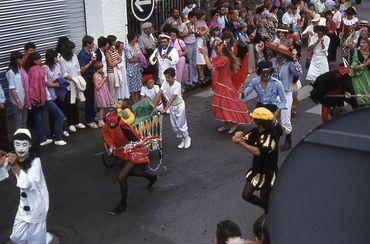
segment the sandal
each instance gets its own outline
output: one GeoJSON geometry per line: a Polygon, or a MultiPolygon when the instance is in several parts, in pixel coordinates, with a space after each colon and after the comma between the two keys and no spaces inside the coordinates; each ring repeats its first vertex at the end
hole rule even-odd
{"type": "Polygon", "coordinates": [[[236,130],[238,126],[236,123],[235,125],[234,125],[230,128],[228,132],[229,134],[233,134],[236,130]]]}
{"type": "Polygon", "coordinates": [[[228,130],[230,128],[228,128],[224,126],[221,127],[216,130],[219,132],[224,132],[228,130]]]}

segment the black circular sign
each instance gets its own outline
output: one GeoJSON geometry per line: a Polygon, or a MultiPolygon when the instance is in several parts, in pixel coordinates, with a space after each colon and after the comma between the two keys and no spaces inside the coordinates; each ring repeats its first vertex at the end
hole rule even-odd
{"type": "Polygon", "coordinates": [[[144,21],[148,19],[151,15],[153,12],[154,8],[154,4],[155,4],[154,0],[131,0],[131,8],[134,15],[136,19],[140,21],[144,21]]]}

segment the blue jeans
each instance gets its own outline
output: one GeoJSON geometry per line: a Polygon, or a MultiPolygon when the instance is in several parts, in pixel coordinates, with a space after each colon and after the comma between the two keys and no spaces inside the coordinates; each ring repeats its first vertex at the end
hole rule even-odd
{"type": "Polygon", "coordinates": [[[63,132],[63,128],[65,117],[63,113],[59,107],[54,102],[50,100],[45,103],[45,106],[49,113],[49,121],[51,117],[52,127],[52,133],[53,131],[55,137],[55,141],[57,141],[62,140],[63,132]]]}
{"type": "Polygon", "coordinates": [[[47,138],[45,134],[44,125],[44,109],[45,105],[43,106],[31,108],[33,109],[31,110],[33,114],[34,124],[38,137],[40,143],[41,143],[47,140],[47,138]]]}
{"type": "Polygon", "coordinates": [[[196,64],[197,50],[197,43],[195,42],[193,43],[186,43],[186,45],[188,49],[189,68],[189,85],[193,85],[198,83],[198,76],[196,64]]]}

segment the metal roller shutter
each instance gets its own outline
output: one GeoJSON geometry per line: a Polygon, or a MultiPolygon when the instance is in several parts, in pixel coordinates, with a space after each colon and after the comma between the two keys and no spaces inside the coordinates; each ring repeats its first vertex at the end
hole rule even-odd
{"type": "Polygon", "coordinates": [[[84,2],[82,0],[0,0],[0,82],[3,86],[4,92],[7,92],[7,84],[5,75],[9,62],[10,52],[18,50],[23,53],[24,44],[30,41],[34,42],[37,46],[37,50],[43,57],[46,50],[51,48],[55,48],[58,37],[63,36],[67,36],[76,43],[76,50],[81,49],[81,39],[86,34],[85,15],[84,2]]]}

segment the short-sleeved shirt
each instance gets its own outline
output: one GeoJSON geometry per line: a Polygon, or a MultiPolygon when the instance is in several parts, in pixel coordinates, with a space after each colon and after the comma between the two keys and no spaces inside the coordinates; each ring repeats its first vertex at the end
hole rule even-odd
{"type": "Polygon", "coordinates": [[[155,100],[156,96],[158,93],[160,89],[158,85],[154,85],[152,89],[148,89],[146,86],[142,86],[140,94],[141,96],[145,96],[148,97],[153,101],[155,100]]]}
{"type": "Polygon", "coordinates": [[[247,144],[258,148],[260,152],[259,156],[254,155],[253,160],[253,169],[259,172],[269,172],[274,171],[278,169],[278,146],[275,133],[265,131],[261,132],[256,128],[254,128],[245,134],[243,138],[247,144]]]}
{"type": "MultiPolygon", "coordinates": [[[[181,32],[185,32],[186,30],[190,33],[191,32],[195,32],[195,25],[191,25],[189,22],[189,25],[191,29],[189,31],[188,24],[184,23],[182,23],[179,28],[180,33],[181,32]]],[[[192,44],[196,42],[196,39],[195,34],[191,34],[183,38],[184,42],[190,44],[192,44]]]]}
{"type": "Polygon", "coordinates": [[[5,101],[5,95],[1,85],[0,86],[0,104],[4,103],[5,101]]]}
{"type": "Polygon", "coordinates": [[[175,106],[183,102],[184,101],[182,97],[181,90],[181,85],[176,79],[174,83],[171,87],[166,80],[162,84],[161,89],[163,92],[164,96],[167,101],[169,101],[173,95],[176,95],[176,97],[172,105],[173,106],[175,106]]]}
{"type": "MultiPolygon", "coordinates": [[[[21,72],[19,70],[18,73],[14,73],[13,70],[10,70],[6,72],[6,77],[8,81],[9,86],[9,90],[13,90],[14,89],[17,93],[17,95],[22,105],[25,105],[25,93],[22,80],[21,72]]],[[[13,97],[13,96],[10,95],[10,100],[13,104],[17,104],[17,103],[13,97]]]]}
{"type": "Polygon", "coordinates": [[[146,49],[150,49],[154,50],[156,47],[156,41],[153,35],[152,34],[148,35],[147,35],[143,33],[139,36],[138,40],[140,47],[146,49]]]}
{"type": "MultiPolygon", "coordinates": [[[[56,65],[55,64],[53,68],[52,71],[48,65],[44,65],[43,67],[46,71],[46,78],[47,82],[54,82],[54,81],[62,76],[61,68],[58,62],[56,65]]],[[[51,100],[53,100],[57,99],[56,92],[55,94],[55,89],[50,87],[47,87],[47,89],[51,97],[51,100]]]]}
{"type": "Polygon", "coordinates": [[[72,59],[67,61],[62,56],[59,60],[59,63],[63,72],[64,76],[64,77],[69,76],[73,77],[77,77],[80,70],[80,67],[79,62],[76,55],[73,55],[72,59]]]}
{"type": "MultiPolygon", "coordinates": [[[[90,62],[92,54],[88,51],[84,49],[82,49],[78,54],[77,56],[80,68],[86,65],[90,62]]],[[[88,69],[84,72],[81,72],[82,77],[85,79],[91,79],[92,77],[92,65],[90,65],[88,69]]]]}

